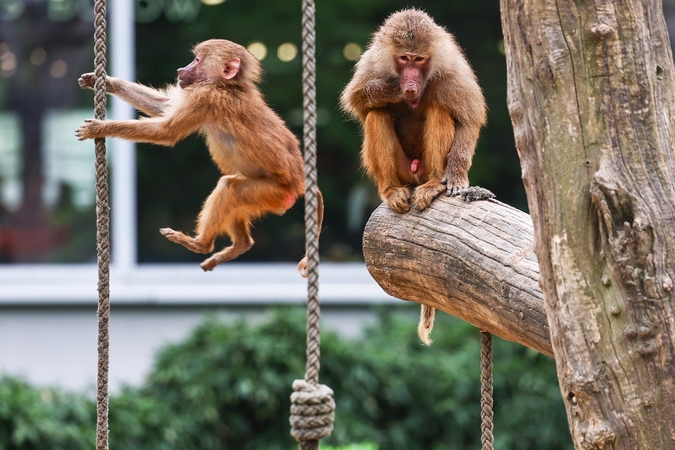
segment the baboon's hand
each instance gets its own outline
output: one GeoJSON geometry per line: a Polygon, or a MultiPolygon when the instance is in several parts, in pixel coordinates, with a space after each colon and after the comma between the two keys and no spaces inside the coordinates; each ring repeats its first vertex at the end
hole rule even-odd
{"type": "Polygon", "coordinates": [[[87,139],[92,139],[96,138],[105,137],[103,133],[103,121],[98,120],[94,119],[85,119],[85,122],[76,130],[75,134],[77,138],[81,141],[87,139]]]}
{"type": "Polygon", "coordinates": [[[441,181],[441,183],[446,185],[446,196],[457,196],[461,194],[461,192],[469,187],[468,177],[456,177],[451,174],[447,174],[441,181]]]}
{"type": "MultiPolygon", "coordinates": [[[[82,74],[78,80],[78,83],[82,89],[95,89],[95,84],[96,78],[95,73],[91,72],[89,73],[82,74]]],[[[115,87],[115,78],[106,76],[105,80],[105,84],[106,92],[111,94],[116,92],[115,87]]]]}
{"type": "Polygon", "coordinates": [[[95,74],[92,72],[88,73],[86,73],[81,75],[78,81],[79,86],[83,89],[92,89],[94,88],[95,80],[95,74]]]}

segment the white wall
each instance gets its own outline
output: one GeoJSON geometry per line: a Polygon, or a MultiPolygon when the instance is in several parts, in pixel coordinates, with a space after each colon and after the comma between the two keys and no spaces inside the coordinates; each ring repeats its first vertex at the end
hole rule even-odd
{"type": "MultiPolygon", "coordinates": [[[[211,274],[204,274],[194,266],[141,266],[131,274],[112,272],[111,277],[110,368],[110,388],[114,394],[123,384],[139,385],[151,368],[155,352],[165,344],[181,340],[207,315],[228,321],[244,316],[250,322],[263,320],[270,306],[282,304],[304,304],[305,281],[296,274],[294,265],[238,265],[221,266],[211,274]]],[[[77,266],[69,267],[9,266],[0,268],[0,373],[22,376],[36,385],[59,386],[73,390],[94,389],[96,381],[97,359],[96,270],[91,267],[77,266]]],[[[404,303],[387,296],[370,277],[363,265],[322,265],[320,277],[320,296],[322,303],[322,329],[337,331],[344,336],[357,337],[363,327],[375,319],[371,306],[383,303],[400,306],[404,303]]]]}

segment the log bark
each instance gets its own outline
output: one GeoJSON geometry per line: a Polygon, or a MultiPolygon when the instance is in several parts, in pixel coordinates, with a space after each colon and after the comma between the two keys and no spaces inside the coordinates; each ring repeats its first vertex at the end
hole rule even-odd
{"type": "Polygon", "coordinates": [[[531,218],[528,214],[494,200],[467,203],[458,198],[447,198],[443,196],[438,198],[425,210],[399,214],[382,204],[371,216],[364,232],[363,250],[367,268],[373,277],[387,293],[395,297],[431,306],[469,322],[483,330],[551,356],[552,352],[542,292],[538,284],[538,266],[533,250],[533,231],[531,218]]]}
{"type": "Polygon", "coordinates": [[[535,243],[561,391],[565,401],[572,436],[576,449],[674,449],[675,443],[675,317],[673,313],[675,264],[675,163],[672,139],[675,135],[675,72],[660,0],[562,2],[551,0],[501,0],[508,78],[508,102],[535,231],[535,243]]]}

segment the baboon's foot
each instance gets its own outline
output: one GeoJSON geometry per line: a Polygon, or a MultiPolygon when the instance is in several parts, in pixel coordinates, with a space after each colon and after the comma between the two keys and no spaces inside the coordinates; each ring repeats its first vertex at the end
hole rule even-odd
{"type": "Polygon", "coordinates": [[[161,228],[160,233],[172,242],[179,244],[194,252],[203,254],[210,253],[213,249],[213,242],[207,243],[200,241],[199,237],[195,238],[190,237],[179,231],[176,231],[170,228],[161,228]]]}

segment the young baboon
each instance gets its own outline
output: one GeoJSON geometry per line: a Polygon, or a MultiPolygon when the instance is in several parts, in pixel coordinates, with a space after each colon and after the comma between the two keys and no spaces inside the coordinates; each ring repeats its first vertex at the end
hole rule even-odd
{"type": "MultiPolygon", "coordinates": [[[[374,34],[368,47],[357,62],[353,76],[341,95],[341,105],[344,110],[362,123],[364,134],[361,154],[363,166],[376,183],[381,197],[388,206],[400,213],[407,212],[411,205],[420,210],[426,208],[438,194],[444,191],[449,195],[458,195],[469,186],[468,173],[480,131],[486,120],[486,104],[475,75],[453,36],[424,12],[416,9],[406,9],[390,15],[374,34]]],[[[434,309],[423,305],[419,333],[424,343],[430,343],[429,333],[433,325],[434,309]]]]}
{"type": "MultiPolygon", "coordinates": [[[[233,259],[250,249],[254,242],[250,233],[251,221],[267,213],[284,214],[304,192],[304,164],[297,139],[280,118],[266,103],[256,85],[260,80],[262,70],[258,60],[241,45],[225,40],[212,39],[194,46],[194,59],[188,66],[178,69],[178,80],[176,85],[160,90],[112,77],[106,79],[106,91],[118,96],[149,116],[137,120],[115,121],[86,120],[75,133],[79,140],[108,137],[172,146],[195,131],[204,135],[213,160],[223,174],[214,190],[206,200],[198,217],[195,238],[169,228],[163,228],[159,231],[170,240],[198,253],[213,252],[215,237],[226,233],[232,241],[230,246],[202,261],[201,267],[207,272],[217,265],[233,259]]],[[[94,74],[88,73],[79,78],[80,87],[93,88],[94,74]]],[[[323,216],[323,201],[321,192],[317,190],[319,205],[318,221],[320,230],[323,216]]],[[[305,256],[297,267],[305,275],[307,260],[305,256]]]]}

